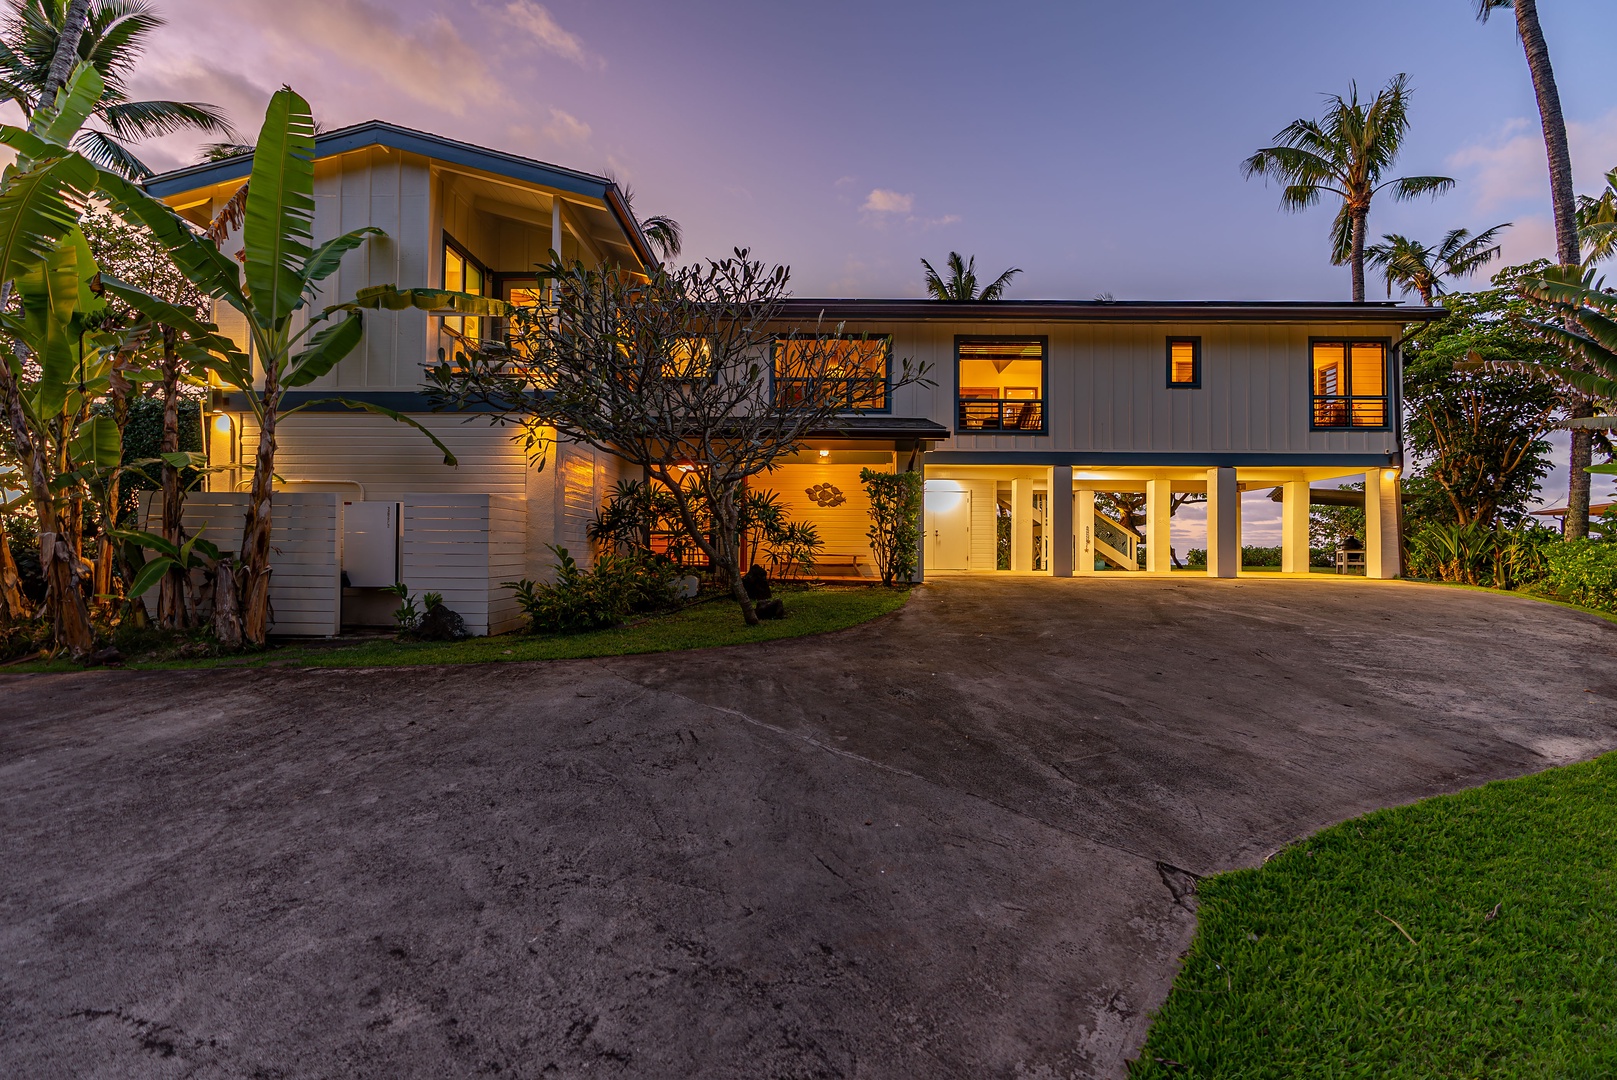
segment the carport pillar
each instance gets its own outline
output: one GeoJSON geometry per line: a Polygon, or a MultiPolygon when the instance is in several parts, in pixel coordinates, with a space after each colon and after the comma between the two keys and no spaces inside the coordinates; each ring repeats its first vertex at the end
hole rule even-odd
{"type": "Polygon", "coordinates": [[[1237,576],[1241,560],[1239,510],[1240,497],[1235,470],[1232,466],[1208,469],[1207,476],[1207,572],[1210,577],[1233,578],[1237,576]]]}
{"type": "Polygon", "coordinates": [[[1091,489],[1083,489],[1076,492],[1074,500],[1075,524],[1075,544],[1076,550],[1074,571],[1080,575],[1095,574],[1095,551],[1093,542],[1095,515],[1095,492],[1091,489]]]}
{"type": "Polygon", "coordinates": [[[1146,482],[1146,521],[1147,571],[1165,573],[1172,572],[1171,534],[1172,492],[1170,480],[1153,479],[1146,482]]]}
{"type": "Polygon", "coordinates": [[[1028,572],[1034,569],[1034,547],[1033,543],[1034,507],[1033,501],[1035,482],[1032,478],[1012,480],[1012,489],[1011,570],[1028,572]]]}
{"type": "Polygon", "coordinates": [[[1281,565],[1282,573],[1306,574],[1310,572],[1310,486],[1308,480],[1288,481],[1283,484],[1281,565]]]}
{"type": "Polygon", "coordinates": [[[1387,579],[1400,577],[1401,572],[1401,539],[1399,533],[1398,501],[1400,486],[1399,472],[1395,469],[1375,469],[1365,472],[1366,549],[1365,553],[1366,577],[1387,579]]]}
{"type": "Polygon", "coordinates": [[[1051,466],[1048,483],[1046,526],[1051,574],[1055,577],[1072,577],[1074,556],[1073,527],[1072,467],[1068,465],[1051,466]]]}

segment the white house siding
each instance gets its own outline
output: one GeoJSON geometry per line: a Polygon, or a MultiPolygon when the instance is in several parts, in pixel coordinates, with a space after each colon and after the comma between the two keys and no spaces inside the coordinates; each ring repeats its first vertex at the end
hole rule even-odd
{"type": "MultiPolygon", "coordinates": [[[[490,427],[480,416],[463,423],[460,415],[432,414],[414,416],[450,447],[460,464],[446,467],[441,453],[422,433],[409,426],[376,415],[346,412],[303,412],[283,419],[277,426],[276,475],[289,482],[358,483],[366,500],[395,500],[407,492],[433,491],[525,496],[528,468],[521,446],[512,440],[513,428],[490,427]]],[[[242,459],[250,464],[259,433],[250,413],[244,418],[241,446],[242,459]]]]}
{"type": "MultiPolygon", "coordinates": [[[[342,507],[340,495],[324,492],[285,492],[275,495],[271,517],[271,633],[292,636],[333,636],[340,632],[342,507]]],[[[187,496],[181,521],[188,536],[200,535],[226,553],[240,551],[248,499],[247,493],[199,492],[187,496]]],[[[146,529],[160,532],[160,499],[153,493],[146,498],[146,529]]]]}
{"type": "Polygon", "coordinates": [[[935,387],[908,386],[894,393],[894,415],[928,417],[954,430],[956,402],[955,335],[1003,337],[1047,336],[1047,435],[961,435],[937,445],[935,450],[1040,451],[1382,454],[1398,452],[1397,439],[1392,431],[1310,431],[1311,371],[1307,340],[1312,336],[1396,338],[1397,329],[1386,324],[1004,324],[849,323],[848,332],[892,333],[895,364],[904,357],[929,364],[935,387]],[[1169,335],[1203,338],[1201,389],[1167,389],[1165,343],[1169,335]]]}
{"type": "MultiPolygon", "coordinates": [[[[593,564],[592,550],[587,532],[588,526],[619,479],[638,474],[620,459],[585,445],[562,443],[552,455],[546,470],[554,469],[553,489],[555,493],[553,544],[563,548],[583,567],[593,564]]],[[[542,551],[540,561],[549,565],[555,560],[548,551],[542,551]]]]}

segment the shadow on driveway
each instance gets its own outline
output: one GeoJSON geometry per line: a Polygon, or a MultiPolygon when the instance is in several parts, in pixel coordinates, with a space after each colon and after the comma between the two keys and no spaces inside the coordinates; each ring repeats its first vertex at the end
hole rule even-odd
{"type": "Polygon", "coordinates": [[[1397,583],[1119,579],[951,581],[926,586],[898,615],[843,634],[732,649],[592,661],[359,671],[281,670],[14,676],[0,681],[0,1073],[17,1076],[1118,1077],[1192,934],[1195,876],[1258,862],[1285,842],[1349,815],[1617,748],[1617,627],[1564,610],[1513,598],[1397,583]]]}

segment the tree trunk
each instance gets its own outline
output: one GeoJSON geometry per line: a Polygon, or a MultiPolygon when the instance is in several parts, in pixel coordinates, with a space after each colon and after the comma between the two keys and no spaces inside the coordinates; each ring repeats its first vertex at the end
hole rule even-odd
{"type": "Polygon", "coordinates": [[[1365,238],[1368,212],[1367,210],[1353,210],[1351,218],[1351,252],[1350,256],[1352,279],[1352,302],[1357,303],[1365,303],[1365,238]]]}
{"type": "Polygon", "coordinates": [[[751,626],[761,625],[761,621],[756,612],[753,602],[746,592],[740,571],[733,565],[723,569],[733,597],[740,607],[746,625],[751,626]]]}
{"type": "MultiPolygon", "coordinates": [[[[175,350],[175,334],[171,328],[163,327],[163,344],[162,389],[164,406],[160,454],[169,454],[179,451],[178,411],[179,397],[179,358],[175,350]]],[[[185,593],[188,585],[188,572],[176,565],[166,573],[159,584],[158,607],[158,626],[166,630],[183,630],[190,624],[185,593]]],[[[182,497],[178,468],[165,460],[161,467],[161,536],[176,547],[182,544],[182,497]]]]}
{"type": "Polygon", "coordinates": [[[235,569],[230,558],[226,555],[218,561],[215,570],[213,625],[215,636],[225,649],[238,649],[242,643],[242,619],[240,613],[235,569]]]}
{"type": "MultiPolygon", "coordinates": [[[[1565,121],[1547,47],[1537,13],[1536,0],[1515,0],[1514,7],[1519,37],[1523,45],[1534,88],[1546,150],[1557,239],[1557,261],[1564,266],[1577,266],[1581,261],[1571,163],[1565,121]]],[[[1592,434],[1586,431],[1573,431],[1571,443],[1568,508],[1564,531],[1569,540],[1588,536],[1590,479],[1585,471],[1591,460],[1592,434]]],[[[1571,401],[1568,415],[1574,418],[1594,415],[1592,404],[1579,396],[1571,401]]]]}
{"type": "Polygon", "coordinates": [[[20,574],[10,548],[5,526],[5,515],[0,514],[0,625],[8,622],[20,622],[27,619],[26,602],[20,590],[20,574]]]}
{"type": "Polygon", "coordinates": [[[52,102],[58,90],[66,83],[79,59],[79,44],[89,16],[89,0],[69,0],[40,100],[38,104],[48,104],[52,102]]]}
{"type": "Polygon", "coordinates": [[[240,558],[246,574],[242,600],[242,635],[248,643],[259,647],[266,644],[269,612],[271,509],[276,448],[275,432],[278,397],[278,374],[272,362],[267,367],[262,399],[264,407],[240,558]]]}
{"type": "MultiPolygon", "coordinates": [[[[121,480],[122,466],[121,462],[111,469],[106,484],[103,533],[99,538],[94,586],[96,595],[104,598],[105,612],[113,610],[116,543],[110,533],[117,527],[121,500],[121,480]]],[[[117,428],[121,447],[128,422],[130,392],[135,388],[124,375],[130,365],[130,354],[120,350],[114,357],[109,379],[114,421],[117,428]]]]}

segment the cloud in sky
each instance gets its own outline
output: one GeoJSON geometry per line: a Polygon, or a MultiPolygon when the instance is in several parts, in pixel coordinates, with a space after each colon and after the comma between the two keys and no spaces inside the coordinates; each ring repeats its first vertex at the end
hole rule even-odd
{"type": "Polygon", "coordinates": [[[888,189],[876,188],[870,192],[861,208],[865,213],[908,214],[913,210],[914,194],[902,193],[888,189]]]}
{"type": "Polygon", "coordinates": [[[508,22],[525,32],[544,49],[585,68],[593,67],[602,68],[606,66],[605,59],[587,50],[580,36],[564,29],[544,6],[531,0],[511,0],[503,9],[503,15],[508,22]]]}
{"type": "MultiPolygon", "coordinates": [[[[1542,133],[1537,121],[1518,118],[1506,122],[1491,138],[1461,147],[1447,158],[1448,167],[1470,175],[1468,182],[1476,209],[1489,212],[1525,200],[1548,201],[1548,172],[1542,133]]],[[[1569,121],[1567,125],[1571,156],[1576,170],[1574,179],[1580,190],[1593,192],[1603,185],[1603,171],[1617,164],[1617,109],[1593,121],[1569,121]]]]}
{"type": "Polygon", "coordinates": [[[551,120],[543,129],[543,133],[554,142],[566,145],[580,145],[587,144],[591,136],[592,130],[589,124],[556,107],[550,107],[551,120]]]}

